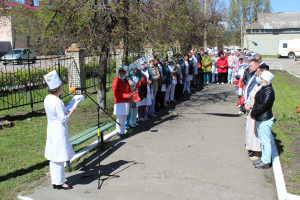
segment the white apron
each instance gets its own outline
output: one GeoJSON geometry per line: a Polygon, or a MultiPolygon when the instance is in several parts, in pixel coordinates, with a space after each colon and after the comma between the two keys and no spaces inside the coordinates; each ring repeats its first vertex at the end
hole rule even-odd
{"type": "MultiPolygon", "coordinates": [[[[152,104],[152,102],[151,98],[152,98],[151,94],[151,90],[150,85],[147,84],[147,97],[142,100],[141,101],[141,105],[144,106],[144,105],[148,106],[152,104]]],[[[149,80],[149,74],[148,70],[145,71],[141,70],[144,75],[146,76],[147,80],[149,80]]]]}
{"type": "Polygon", "coordinates": [[[118,104],[114,104],[114,115],[127,115],[129,114],[130,104],[131,103],[116,103],[118,104]]]}
{"type": "Polygon", "coordinates": [[[185,61],[186,69],[186,74],[187,78],[186,76],[185,81],[191,81],[193,79],[193,75],[189,75],[189,65],[187,61],[185,61]]]}
{"type": "Polygon", "coordinates": [[[62,101],[57,97],[53,95],[48,95],[44,101],[44,105],[47,117],[47,136],[45,152],[45,157],[49,160],[55,162],[62,162],[71,160],[75,153],[69,139],[68,129],[68,125],[67,125],[69,118],[67,115],[67,111],[62,101]]]}

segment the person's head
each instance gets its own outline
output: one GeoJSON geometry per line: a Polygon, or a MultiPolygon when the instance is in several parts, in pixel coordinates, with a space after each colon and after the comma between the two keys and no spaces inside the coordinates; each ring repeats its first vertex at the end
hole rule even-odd
{"type": "Polygon", "coordinates": [[[196,54],[197,58],[200,58],[201,54],[201,52],[197,52],[197,56],[196,54]]]}
{"type": "Polygon", "coordinates": [[[150,60],[149,63],[149,67],[154,67],[154,60],[150,60]]]}
{"type": "Polygon", "coordinates": [[[131,70],[132,75],[134,75],[134,77],[137,71],[137,66],[134,64],[130,64],[129,67],[130,72],[131,70]]]}
{"type": "Polygon", "coordinates": [[[195,48],[193,51],[194,55],[197,55],[197,50],[195,48]]]}
{"type": "Polygon", "coordinates": [[[118,75],[120,79],[124,80],[126,75],[126,70],[121,66],[118,71],[118,75]]]}
{"type": "Polygon", "coordinates": [[[251,74],[253,74],[258,70],[259,66],[259,61],[255,59],[252,59],[249,63],[249,70],[251,74]]]}
{"type": "Polygon", "coordinates": [[[260,77],[260,76],[264,70],[265,71],[267,70],[265,69],[258,69],[255,74],[256,74],[256,77],[260,77]]]}
{"type": "Polygon", "coordinates": [[[260,82],[261,86],[264,86],[262,87],[270,85],[273,79],[274,79],[274,75],[269,71],[266,70],[265,72],[264,70],[260,76],[260,82]]]}
{"type": "Polygon", "coordinates": [[[228,58],[230,55],[230,50],[227,50],[226,55],[228,58]]]}
{"type": "Polygon", "coordinates": [[[204,53],[204,51],[202,49],[200,52],[201,57],[203,57],[204,53]]]}
{"type": "Polygon", "coordinates": [[[241,56],[240,55],[239,52],[236,52],[235,55],[237,57],[241,56]]]}
{"type": "Polygon", "coordinates": [[[157,65],[158,63],[158,58],[155,58],[154,60],[154,64],[157,65]]]}
{"type": "Polygon", "coordinates": [[[194,50],[190,50],[191,55],[194,55],[194,50]]]}
{"type": "Polygon", "coordinates": [[[260,54],[255,54],[254,57],[254,59],[258,60],[261,64],[262,60],[262,59],[260,54]]]}
{"type": "Polygon", "coordinates": [[[178,60],[182,60],[182,55],[180,54],[178,54],[177,57],[178,60]]]}
{"type": "Polygon", "coordinates": [[[239,56],[239,63],[242,64],[243,62],[244,57],[243,56],[239,56]]]}
{"type": "Polygon", "coordinates": [[[220,56],[218,54],[218,51],[215,51],[214,56],[216,57],[220,56]]]}
{"type": "Polygon", "coordinates": [[[208,52],[206,51],[204,54],[205,58],[206,57],[208,56],[208,52]]]}
{"type": "Polygon", "coordinates": [[[127,75],[129,72],[129,67],[127,65],[123,65],[120,67],[124,68],[124,69],[126,72],[127,75]]]}
{"type": "Polygon", "coordinates": [[[53,89],[48,88],[48,92],[53,95],[58,96],[61,94],[62,94],[63,90],[63,86],[61,83],[61,85],[53,89]]]}
{"type": "Polygon", "coordinates": [[[184,57],[185,61],[189,60],[189,54],[186,54],[184,57]]]}
{"type": "Polygon", "coordinates": [[[243,58],[243,63],[248,63],[248,58],[246,57],[243,58]]]}
{"type": "Polygon", "coordinates": [[[189,55],[189,59],[192,55],[192,53],[191,52],[187,52],[187,54],[189,55]]]}
{"type": "Polygon", "coordinates": [[[147,68],[147,64],[145,62],[144,64],[140,66],[140,70],[145,71],[147,68]]]}
{"type": "Polygon", "coordinates": [[[234,54],[234,50],[231,50],[231,56],[232,56],[236,55],[234,54]]]}
{"type": "Polygon", "coordinates": [[[166,59],[165,58],[161,58],[160,61],[162,64],[163,65],[167,64],[166,63],[166,59]]]}
{"type": "Polygon", "coordinates": [[[222,58],[224,58],[224,53],[222,51],[220,54],[221,59],[222,58]]]}
{"type": "Polygon", "coordinates": [[[243,54],[243,51],[240,51],[240,56],[244,55],[243,54]]]}

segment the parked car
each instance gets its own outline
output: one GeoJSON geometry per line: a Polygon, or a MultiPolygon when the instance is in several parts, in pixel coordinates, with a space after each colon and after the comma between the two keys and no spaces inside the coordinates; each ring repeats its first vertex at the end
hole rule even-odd
{"type": "Polygon", "coordinates": [[[283,39],[279,41],[278,48],[278,55],[283,56],[287,56],[292,59],[295,57],[299,57],[300,55],[300,39],[289,40],[283,39]]]}
{"type": "Polygon", "coordinates": [[[34,63],[36,63],[36,57],[35,53],[31,50],[26,48],[21,48],[23,49],[13,49],[10,51],[4,56],[1,59],[4,65],[6,65],[9,63],[14,63],[19,64],[19,65],[23,63],[27,63],[29,58],[29,62],[34,63]]]}

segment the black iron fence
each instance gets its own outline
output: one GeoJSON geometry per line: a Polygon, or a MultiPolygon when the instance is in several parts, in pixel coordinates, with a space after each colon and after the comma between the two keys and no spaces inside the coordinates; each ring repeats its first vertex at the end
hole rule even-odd
{"type": "MultiPolygon", "coordinates": [[[[66,56],[43,56],[31,58],[27,57],[28,58],[23,58],[14,62],[10,59],[0,59],[0,110],[5,110],[22,106],[29,105],[33,108],[33,105],[44,101],[44,99],[48,94],[48,88],[43,76],[49,72],[55,70],[58,72],[63,83],[63,91],[61,98],[69,97],[69,79],[72,79],[68,71],[68,67],[74,62],[74,59],[66,56]]],[[[95,90],[97,89],[98,81],[97,74],[99,66],[99,56],[88,56],[84,58],[84,67],[86,74],[86,86],[95,90]]],[[[107,87],[111,86],[112,81],[115,76],[115,61],[111,59],[108,63],[107,72],[107,87]]]]}

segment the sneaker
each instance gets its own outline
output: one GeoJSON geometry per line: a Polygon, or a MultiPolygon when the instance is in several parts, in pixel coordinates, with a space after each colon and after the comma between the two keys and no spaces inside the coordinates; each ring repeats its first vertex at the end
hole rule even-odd
{"type": "Polygon", "coordinates": [[[206,83],[209,84],[209,82],[206,83]]]}
{"type": "Polygon", "coordinates": [[[260,158],[258,161],[254,161],[253,164],[254,165],[258,164],[262,162],[260,158]]]}
{"type": "Polygon", "coordinates": [[[216,83],[219,84],[219,82],[216,83]]]}
{"type": "Polygon", "coordinates": [[[140,125],[136,123],[133,125],[138,126],[140,125]]]}
{"type": "Polygon", "coordinates": [[[166,101],[166,104],[170,104],[170,101],[166,101]]]}
{"type": "Polygon", "coordinates": [[[143,118],[138,119],[141,121],[147,121],[143,118]]]}
{"type": "Polygon", "coordinates": [[[169,102],[172,104],[177,104],[173,101],[169,102]]]}
{"type": "Polygon", "coordinates": [[[189,90],[188,93],[191,93],[189,90]]]}
{"type": "Polygon", "coordinates": [[[165,104],[165,106],[170,106],[167,104],[165,104]]]}
{"type": "Polygon", "coordinates": [[[123,138],[124,139],[129,137],[125,134],[120,134],[120,138],[123,138]]]}
{"type": "Polygon", "coordinates": [[[224,84],[224,82],[221,83],[224,84]]]}
{"type": "Polygon", "coordinates": [[[238,115],[242,115],[243,113],[244,112],[240,111],[236,114],[238,115]]]}
{"type": "Polygon", "coordinates": [[[151,115],[148,116],[150,117],[157,117],[157,115],[153,114],[151,115]]]}
{"type": "Polygon", "coordinates": [[[270,167],[270,163],[259,162],[261,163],[257,163],[255,166],[255,168],[260,169],[269,169],[270,167]]]}
{"type": "Polygon", "coordinates": [[[129,124],[130,127],[135,128],[137,127],[133,124],[129,124]]]}
{"type": "Polygon", "coordinates": [[[147,117],[144,118],[146,121],[150,119],[147,117]]]}

